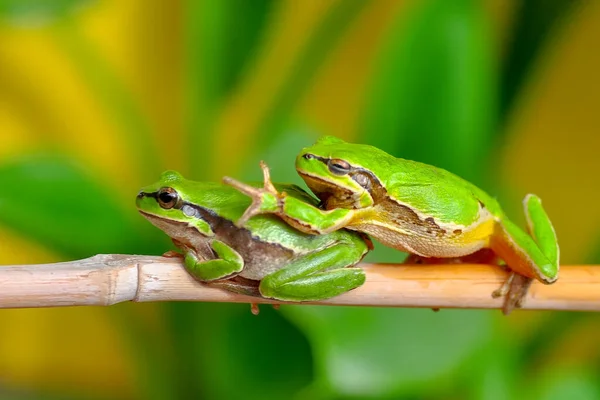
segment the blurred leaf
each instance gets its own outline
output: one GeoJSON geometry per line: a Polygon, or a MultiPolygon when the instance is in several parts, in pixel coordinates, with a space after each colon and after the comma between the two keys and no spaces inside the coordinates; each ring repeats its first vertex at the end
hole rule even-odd
{"type": "Polygon", "coordinates": [[[273,0],[208,0],[188,2],[186,31],[188,82],[188,100],[190,124],[188,129],[192,171],[203,171],[212,164],[211,159],[218,156],[209,151],[201,157],[197,157],[197,149],[209,147],[211,142],[215,138],[209,135],[213,121],[225,98],[238,83],[249,62],[253,57],[273,4],[273,0]]]}
{"type": "Polygon", "coordinates": [[[542,375],[535,383],[532,391],[534,394],[525,398],[529,398],[543,400],[586,399],[596,399],[600,398],[600,390],[597,376],[589,370],[577,368],[567,368],[554,366],[548,372],[542,375]]]}
{"type": "MultiPolygon", "coordinates": [[[[489,356],[482,360],[482,364],[473,364],[473,367],[478,368],[473,375],[469,376],[467,380],[468,384],[465,390],[471,390],[474,392],[473,399],[486,400],[500,400],[509,399],[514,391],[514,379],[509,379],[513,377],[509,368],[496,360],[497,355],[495,350],[493,355],[489,356]]],[[[513,364],[509,367],[519,369],[519,366],[513,364]]]]}
{"type": "Polygon", "coordinates": [[[120,125],[122,136],[129,147],[130,153],[135,160],[129,167],[138,171],[140,176],[154,179],[163,169],[163,165],[156,160],[161,158],[158,146],[154,138],[153,129],[131,91],[125,84],[107,60],[99,51],[98,47],[83,34],[78,25],[71,20],[57,27],[56,32],[58,41],[70,57],[74,65],[86,81],[95,97],[99,100],[110,118],[120,125]]]}
{"type": "Polygon", "coordinates": [[[146,232],[158,233],[158,230],[140,229],[144,220],[136,215],[133,192],[129,204],[119,204],[120,196],[116,196],[107,188],[97,182],[78,165],[70,159],[56,155],[25,156],[0,166],[0,182],[3,189],[0,193],[0,223],[70,257],[79,258],[101,253],[157,252],[157,236],[149,236],[146,232]]]}
{"type": "Polygon", "coordinates": [[[591,247],[591,252],[590,256],[586,257],[586,261],[590,264],[600,264],[600,235],[598,235],[597,234],[598,238],[595,242],[595,245],[591,247]]]}
{"type": "Polygon", "coordinates": [[[248,304],[217,304],[180,303],[168,305],[170,311],[180,315],[173,319],[176,335],[174,339],[179,352],[181,391],[179,398],[239,399],[242,392],[244,399],[279,399],[284,398],[306,386],[312,379],[312,361],[308,343],[295,326],[291,324],[269,305],[262,305],[258,316],[252,315],[248,304]],[[188,324],[179,324],[184,318],[188,324]]]}
{"type": "Polygon", "coordinates": [[[588,316],[584,313],[566,312],[553,311],[551,317],[546,319],[539,325],[534,327],[530,327],[530,333],[529,337],[520,339],[519,344],[520,350],[518,364],[525,365],[531,360],[542,359],[548,355],[549,350],[555,351],[557,346],[559,346],[563,338],[569,334],[571,329],[588,316]]]}
{"type": "Polygon", "coordinates": [[[177,391],[182,389],[180,382],[180,361],[174,357],[173,348],[177,346],[175,342],[165,342],[162,332],[147,321],[140,309],[144,307],[154,307],[158,310],[158,305],[154,304],[141,305],[129,302],[119,304],[111,307],[110,314],[115,324],[119,328],[119,332],[127,343],[128,356],[135,362],[135,378],[140,398],[146,400],[177,399],[177,391]]]}
{"type": "MultiPolygon", "coordinates": [[[[271,108],[265,115],[256,132],[252,132],[257,148],[266,147],[280,136],[286,133],[285,128],[289,126],[292,111],[311,85],[312,79],[352,24],[358,17],[360,13],[368,3],[364,0],[345,0],[332,3],[322,20],[312,32],[304,47],[300,51],[293,71],[277,94],[271,108]]],[[[252,149],[248,149],[250,154],[252,149]]]]}
{"type": "Polygon", "coordinates": [[[295,157],[302,148],[312,144],[320,136],[309,130],[303,129],[296,126],[290,125],[283,133],[256,151],[256,155],[251,159],[245,160],[241,172],[241,179],[248,181],[261,181],[263,176],[259,164],[258,160],[264,160],[271,169],[271,175],[274,181],[285,183],[292,183],[300,186],[310,192],[296,171],[295,166],[295,157]]]}
{"type": "MultiPolygon", "coordinates": [[[[475,356],[469,359],[464,365],[460,372],[460,378],[455,377],[455,381],[459,382],[454,391],[456,393],[464,393],[463,398],[482,400],[500,400],[514,398],[517,379],[521,366],[518,358],[521,348],[515,343],[514,339],[503,333],[501,329],[494,329],[489,342],[481,351],[476,352],[475,356]]],[[[491,310],[487,312],[498,321],[501,326],[505,323],[505,317],[501,316],[497,310],[491,310]]]]}
{"type": "Polygon", "coordinates": [[[524,85],[540,54],[557,34],[564,23],[568,20],[572,13],[582,2],[581,0],[530,0],[526,1],[516,1],[518,11],[514,21],[514,26],[509,31],[511,36],[502,74],[500,105],[500,116],[505,119],[519,91],[524,85]]]}
{"type": "Polygon", "coordinates": [[[429,382],[448,376],[470,356],[479,350],[491,339],[491,317],[489,312],[442,310],[438,313],[421,309],[395,309],[310,306],[282,306],[282,311],[304,331],[309,338],[315,359],[318,384],[321,390],[330,389],[334,394],[362,398],[388,397],[416,389],[421,396],[441,390],[440,385],[431,386],[429,382]]]}
{"type": "Polygon", "coordinates": [[[225,96],[230,93],[238,82],[248,62],[254,54],[266,21],[269,15],[273,0],[216,0],[189,3],[189,15],[191,21],[188,28],[189,53],[192,77],[196,80],[193,90],[197,93],[202,105],[206,107],[217,108],[225,96]]]}
{"type": "Polygon", "coordinates": [[[495,100],[496,86],[491,52],[490,25],[483,8],[483,2],[468,0],[449,1],[443,0],[429,0],[416,3],[414,13],[405,22],[406,15],[400,15],[379,55],[360,128],[360,135],[370,143],[400,157],[411,158],[447,169],[477,183],[483,182],[482,167],[485,163],[495,124],[495,100]]]}
{"type": "Polygon", "coordinates": [[[165,311],[165,324],[168,329],[176,363],[173,365],[172,378],[177,383],[169,397],[173,399],[206,398],[213,382],[206,380],[204,371],[201,365],[201,357],[203,357],[200,347],[203,343],[207,343],[210,332],[219,327],[221,318],[226,318],[230,313],[225,310],[221,313],[211,312],[211,305],[189,302],[168,302],[163,304],[165,311]],[[211,324],[205,324],[209,319],[211,324]]]}
{"type": "Polygon", "coordinates": [[[44,0],[0,0],[0,19],[6,20],[12,24],[33,27],[50,23],[66,16],[71,12],[89,5],[94,0],[54,0],[50,1],[44,0]]]}
{"type": "Polygon", "coordinates": [[[80,394],[76,396],[59,393],[55,393],[48,391],[13,390],[6,390],[0,386],[0,399],[21,400],[106,400],[110,399],[88,392],[84,394],[86,395],[80,394]]]}

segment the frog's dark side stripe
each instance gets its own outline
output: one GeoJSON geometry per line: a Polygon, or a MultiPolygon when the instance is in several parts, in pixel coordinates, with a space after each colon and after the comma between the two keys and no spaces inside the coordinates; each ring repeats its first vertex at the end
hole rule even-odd
{"type": "MultiPolygon", "coordinates": [[[[245,260],[252,259],[252,255],[256,252],[260,252],[265,257],[276,259],[292,259],[294,255],[293,250],[285,248],[278,244],[262,241],[258,238],[253,236],[249,230],[236,227],[233,222],[219,216],[213,212],[195,204],[184,201],[172,207],[175,209],[180,209],[186,216],[201,219],[208,223],[211,229],[220,240],[234,248],[240,253],[245,260]]],[[[137,197],[148,197],[158,199],[158,192],[146,193],[140,192],[137,197]]],[[[168,221],[173,224],[181,225],[188,224],[187,231],[196,230],[196,228],[183,221],[174,221],[168,221]]],[[[214,258],[214,254],[204,254],[209,258],[214,258]]],[[[178,240],[183,241],[187,235],[182,235],[178,240]]],[[[145,213],[151,217],[162,219],[159,217],[155,217],[147,213],[145,213]]]]}

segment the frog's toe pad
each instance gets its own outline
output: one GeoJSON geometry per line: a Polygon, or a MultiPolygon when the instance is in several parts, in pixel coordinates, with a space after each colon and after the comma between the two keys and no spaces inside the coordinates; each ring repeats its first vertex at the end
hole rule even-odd
{"type": "Polygon", "coordinates": [[[522,308],[526,298],[529,289],[534,279],[521,275],[515,274],[515,275],[510,285],[510,289],[506,295],[505,300],[502,311],[503,311],[504,315],[508,315],[515,309],[522,308]]]}

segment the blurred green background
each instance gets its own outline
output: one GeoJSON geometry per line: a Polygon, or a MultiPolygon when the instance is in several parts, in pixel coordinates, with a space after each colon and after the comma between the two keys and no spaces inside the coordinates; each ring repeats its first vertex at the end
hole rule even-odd
{"type": "MultiPolygon", "coordinates": [[[[600,214],[599,199],[600,97],[600,2],[551,0],[434,0],[392,1],[333,0],[97,1],[66,0],[0,0],[0,264],[42,263],[81,258],[100,253],[161,254],[172,247],[167,238],[136,213],[133,200],[139,188],[156,180],[161,170],[175,169],[196,180],[217,180],[225,174],[244,179],[260,179],[258,160],[267,160],[275,180],[301,183],[292,166],[295,153],[324,133],[377,146],[397,156],[427,162],[462,175],[498,197],[509,214],[522,224],[521,198],[530,191],[541,196],[558,232],[563,264],[600,263],[600,214]]],[[[600,319],[585,313],[516,312],[507,319],[498,311],[341,308],[298,306],[262,307],[259,317],[251,316],[248,305],[175,303],[171,304],[121,304],[110,307],[15,310],[0,310],[0,399],[417,399],[600,398],[600,319]]],[[[370,261],[401,261],[405,255],[378,246],[370,261]]]]}

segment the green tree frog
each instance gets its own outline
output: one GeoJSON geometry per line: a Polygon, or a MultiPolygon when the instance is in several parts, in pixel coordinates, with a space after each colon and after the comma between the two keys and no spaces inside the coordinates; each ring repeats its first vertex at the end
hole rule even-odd
{"type": "MultiPolygon", "coordinates": [[[[250,204],[250,200],[235,189],[219,183],[189,181],[174,171],[165,171],[159,181],[142,189],[137,196],[136,202],[139,212],[153,224],[169,235],[177,247],[183,251],[185,268],[196,279],[203,282],[215,282],[217,286],[240,293],[287,301],[316,301],[333,297],[362,285],[366,279],[362,268],[354,267],[368,251],[371,245],[366,235],[344,230],[316,236],[299,232],[275,216],[263,215],[248,219],[244,228],[237,228],[232,221],[238,220],[250,204]]],[[[295,185],[278,185],[277,190],[285,190],[289,198],[295,198],[301,203],[315,204],[309,195],[295,185]]]]}
{"type": "Polygon", "coordinates": [[[263,162],[264,187],[256,189],[226,176],[223,181],[253,198],[252,204],[236,223],[242,227],[251,216],[272,212],[300,231],[313,234],[327,234],[342,228],[367,233],[385,245],[417,256],[409,260],[459,259],[466,256],[470,262],[476,262],[480,254],[482,262],[490,262],[490,253],[504,261],[512,272],[506,283],[492,295],[505,297],[504,313],[509,313],[512,308],[520,306],[533,278],[549,285],[557,280],[559,267],[559,251],[555,231],[538,197],[530,194],[525,197],[524,206],[529,235],[507,218],[496,200],[474,185],[443,169],[417,162],[394,157],[373,146],[349,143],[334,137],[326,136],[317,141],[314,145],[303,149],[296,158],[297,171],[321,202],[319,207],[277,190],[270,182],[268,167],[263,162]]]}

